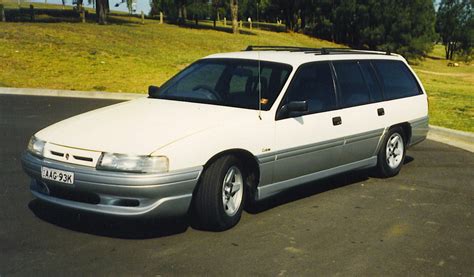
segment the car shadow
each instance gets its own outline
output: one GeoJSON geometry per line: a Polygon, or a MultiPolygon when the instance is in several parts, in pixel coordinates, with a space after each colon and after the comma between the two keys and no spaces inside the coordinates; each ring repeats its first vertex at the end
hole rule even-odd
{"type": "Polygon", "coordinates": [[[148,239],[164,237],[174,235],[185,232],[189,226],[185,219],[181,218],[164,220],[140,219],[121,218],[76,211],[71,209],[51,205],[47,203],[34,199],[28,205],[29,209],[39,218],[51,224],[78,232],[86,233],[101,236],[124,239],[148,239]]]}
{"type": "MultiPolygon", "coordinates": [[[[358,170],[340,174],[305,184],[286,190],[269,198],[253,204],[246,208],[246,211],[251,214],[255,214],[269,210],[279,206],[305,198],[313,196],[317,194],[360,182],[368,180],[370,178],[381,178],[373,168],[368,169],[358,170]]],[[[404,161],[404,165],[411,163],[415,159],[412,157],[407,155],[404,161]]]]}
{"type": "Polygon", "coordinates": [[[372,170],[368,169],[366,170],[362,170],[345,173],[323,179],[305,184],[286,190],[267,199],[257,202],[246,209],[247,212],[251,214],[255,214],[263,212],[285,204],[309,197],[313,196],[317,194],[332,190],[349,185],[367,180],[373,176],[372,170]]]}
{"type": "MultiPolygon", "coordinates": [[[[168,21],[167,23],[169,24],[173,24],[183,28],[195,29],[200,30],[211,30],[223,32],[231,34],[233,33],[231,26],[227,26],[217,25],[215,26],[207,24],[197,24],[197,25],[191,21],[187,20],[186,22],[178,24],[177,22],[168,21]]],[[[239,33],[243,35],[255,35],[257,34],[253,32],[248,30],[240,29],[239,28],[239,33]]]]}

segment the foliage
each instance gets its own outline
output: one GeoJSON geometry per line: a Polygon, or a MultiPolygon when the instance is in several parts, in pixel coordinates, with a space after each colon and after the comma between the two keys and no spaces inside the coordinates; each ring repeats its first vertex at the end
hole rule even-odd
{"type": "Polygon", "coordinates": [[[409,58],[419,57],[425,55],[431,50],[432,44],[436,37],[434,30],[435,14],[433,3],[429,0],[406,0],[402,1],[388,0],[377,1],[373,0],[357,0],[335,1],[320,0],[318,5],[313,14],[306,13],[306,30],[311,34],[340,43],[344,43],[356,48],[364,48],[396,52],[404,55],[409,58]]]}
{"type": "Polygon", "coordinates": [[[432,44],[436,39],[434,30],[435,12],[432,0],[348,0],[297,0],[293,1],[281,0],[242,0],[240,15],[248,16],[256,15],[257,2],[259,6],[259,18],[265,21],[275,22],[279,20],[283,20],[287,29],[296,32],[302,32],[340,43],[348,44],[353,47],[398,52],[410,58],[424,56],[430,51],[432,44]]]}
{"type": "Polygon", "coordinates": [[[455,52],[468,58],[472,55],[472,50],[474,38],[474,20],[472,15],[473,3],[471,0],[442,0],[437,14],[436,28],[445,46],[445,55],[446,59],[453,60],[455,52]]]}
{"type": "Polygon", "coordinates": [[[178,18],[178,13],[176,5],[174,0],[151,0],[150,3],[151,8],[150,13],[150,15],[159,15],[160,12],[164,13],[169,19],[173,21],[174,20],[178,18]]]}
{"type": "Polygon", "coordinates": [[[188,10],[188,12],[193,19],[195,20],[197,26],[198,20],[207,18],[209,14],[210,8],[208,1],[204,0],[193,0],[193,2],[189,5],[188,10]]]}

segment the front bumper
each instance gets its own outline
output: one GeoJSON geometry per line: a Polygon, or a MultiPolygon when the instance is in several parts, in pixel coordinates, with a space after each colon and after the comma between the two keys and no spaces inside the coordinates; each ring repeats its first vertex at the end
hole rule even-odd
{"type": "Polygon", "coordinates": [[[102,171],[89,167],[69,164],[48,159],[42,159],[25,152],[21,159],[23,169],[32,179],[30,187],[32,194],[40,200],[54,204],[79,210],[120,216],[165,217],[181,216],[187,214],[192,198],[192,193],[197,183],[202,170],[202,166],[161,174],[144,174],[102,171]],[[41,179],[41,166],[60,170],[74,172],[74,185],[67,184],[41,179]]]}

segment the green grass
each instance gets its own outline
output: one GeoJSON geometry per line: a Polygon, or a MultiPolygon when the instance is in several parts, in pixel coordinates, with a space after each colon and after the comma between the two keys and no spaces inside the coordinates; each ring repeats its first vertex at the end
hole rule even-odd
{"type": "Polygon", "coordinates": [[[414,69],[421,80],[428,94],[430,106],[429,105],[430,121],[431,124],[459,130],[474,132],[474,65],[459,62],[460,67],[447,67],[449,61],[444,59],[444,47],[440,45],[436,45],[430,56],[418,64],[413,66],[414,69]]]}
{"type": "MultiPolygon", "coordinates": [[[[280,33],[244,28],[245,34],[235,35],[228,33],[230,26],[224,28],[221,23],[218,31],[210,29],[211,23],[205,21],[203,29],[189,28],[166,24],[160,25],[156,20],[146,20],[145,25],[140,24],[140,19],[116,14],[111,20],[114,24],[100,26],[91,21],[85,24],[79,23],[79,18],[59,23],[32,23],[26,22],[0,23],[0,86],[80,90],[102,90],[116,92],[128,92],[145,93],[150,84],[159,85],[190,63],[204,56],[214,53],[243,50],[247,45],[289,45],[313,47],[337,47],[338,45],[325,41],[294,33],[280,33]]],[[[443,57],[443,46],[436,46],[431,56],[413,66],[429,94],[431,123],[450,128],[474,132],[474,67],[463,63],[458,67],[449,67],[443,57]]],[[[55,21],[46,15],[38,15],[38,20],[44,22],[55,21]]],[[[33,4],[37,7],[62,9],[61,6],[33,4]]],[[[16,9],[16,4],[7,4],[7,8],[16,9]]],[[[29,6],[24,2],[23,7],[29,6]]]]}

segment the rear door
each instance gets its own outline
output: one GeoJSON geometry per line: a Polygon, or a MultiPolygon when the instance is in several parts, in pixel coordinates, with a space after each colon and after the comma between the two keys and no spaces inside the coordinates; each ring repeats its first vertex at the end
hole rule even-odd
{"type": "Polygon", "coordinates": [[[376,77],[374,69],[369,61],[334,61],[333,63],[337,84],[339,104],[341,108],[340,113],[342,122],[340,129],[345,138],[345,141],[340,161],[340,164],[346,164],[363,161],[370,162],[369,159],[375,155],[378,143],[386,126],[384,119],[385,115],[382,92],[376,77]]]}

